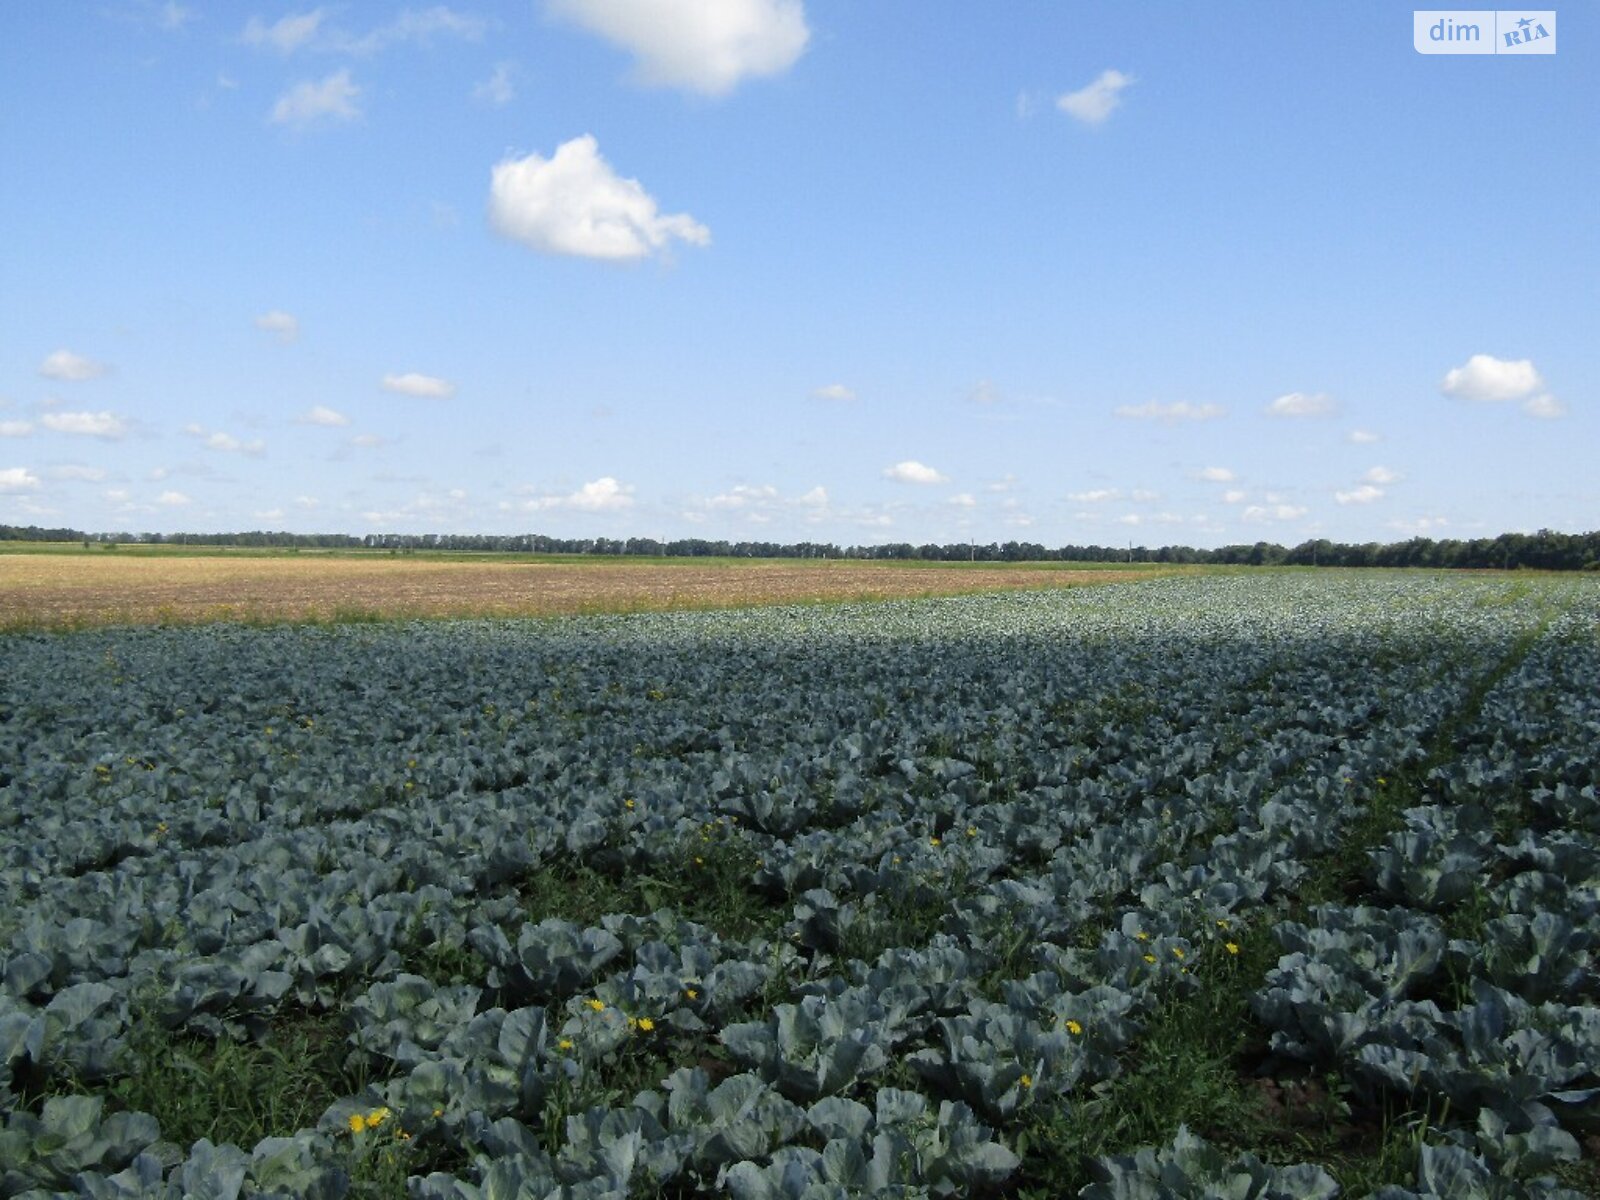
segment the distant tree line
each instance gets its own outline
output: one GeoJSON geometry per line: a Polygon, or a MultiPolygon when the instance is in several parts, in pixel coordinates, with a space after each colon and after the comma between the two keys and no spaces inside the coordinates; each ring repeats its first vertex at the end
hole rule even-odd
{"type": "Polygon", "coordinates": [[[87,533],[74,529],[0,525],[0,541],[71,542],[109,546],[122,544],[389,550],[393,552],[434,551],[689,557],[733,557],[1006,562],[1034,561],[1501,569],[1600,570],[1600,531],[1572,535],[1544,529],[1532,534],[1510,533],[1472,540],[1415,538],[1395,543],[1339,543],[1320,538],[1291,547],[1265,542],[1200,549],[1185,546],[1139,547],[1068,545],[1053,549],[1034,542],[919,544],[903,543],[842,547],[832,543],[735,542],[694,538],[665,541],[649,538],[557,538],[539,534],[501,535],[465,534],[304,534],[258,531],[213,534],[87,533]]]}

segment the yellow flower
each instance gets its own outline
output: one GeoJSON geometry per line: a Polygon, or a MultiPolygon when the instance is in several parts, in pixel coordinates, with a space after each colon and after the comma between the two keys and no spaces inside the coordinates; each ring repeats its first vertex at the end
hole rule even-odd
{"type": "Polygon", "coordinates": [[[1146,953],[1143,957],[1144,961],[1148,963],[1153,964],[1157,962],[1156,956],[1152,954],[1146,953]]]}
{"type": "Polygon", "coordinates": [[[1225,919],[1218,918],[1216,921],[1217,926],[1222,929],[1229,929],[1229,922],[1225,919]]]}
{"type": "Polygon", "coordinates": [[[386,1107],[381,1107],[374,1110],[367,1115],[367,1124],[368,1128],[376,1128],[379,1126],[391,1116],[391,1111],[386,1107]]]}
{"type": "Polygon", "coordinates": [[[693,1001],[698,999],[699,995],[697,989],[690,987],[685,989],[685,995],[688,1000],[693,1001]]]}
{"type": "Polygon", "coordinates": [[[1171,951],[1174,956],[1181,960],[1185,958],[1185,952],[1179,947],[1171,947],[1171,951]]]}
{"type": "Polygon", "coordinates": [[[976,838],[978,831],[975,826],[969,826],[966,831],[967,836],[970,838],[976,838]]]}
{"type": "Polygon", "coordinates": [[[432,1114],[435,1118],[439,1117],[443,1115],[443,1108],[435,1108],[432,1114]]]}
{"type": "Polygon", "coordinates": [[[637,1023],[639,1029],[643,1032],[649,1033],[653,1031],[655,1027],[655,1023],[652,1018],[645,1017],[639,1019],[637,1023]]]}
{"type": "Polygon", "coordinates": [[[930,837],[930,845],[936,847],[941,845],[941,840],[937,837],[930,837]]]}
{"type": "Polygon", "coordinates": [[[704,861],[703,857],[699,856],[695,856],[694,861],[696,865],[703,865],[704,861]]]}
{"type": "Polygon", "coordinates": [[[348,1125],[350,1130],[353,1134],[364,1132],[367,1127],[367,1122],[366,1117],[361,1113],[357,1112],[351,1114],[348,1119],[348,1125]]]}
{"type": "Polygon", "coordinates": [[[1031,1075],[1025,1073],[1020,1077],[1019,1082],[1022,1088],[1027,1089],[1032,1087],[1033,1081],[1031,1075]]]}
{"type": "Polygon", "coordinates": [[[1082,1025],[1074,1019],[1069,1018],[1065,1022],[1065,1027],[1069,1033],[1075,1036],[1080,1036],[1083,1031],[1082,1025]]]}
{"type": "Polygon", "coordinates": [[[634,810],[636,806],[635,799],[629,798],[624,800],[624,807],[628,810],[634,810]]]}
{"type": "Polygon", "coordinates": [[[595,1012],[599,1012],[604,1010],[606,1006],[604,1002],[597,998],[589,998],[586,1002],[587,1006],[595,1012]]]}
{"type": "Polygon", "coordinates": [[[1239,953],[1240,949],[1239,945],[1234,942],[1230,941],[1225,944],[1225,950],[1231,955],[1236,955],[1239,953]]]}
{"type": "Polygon", "coordinates": [[[1149,941],[1150,935],[1144,931],[1137,931],[1134,936],[1138,941],[1149,941]]]}
{"type": "Polygon", "coordinates": [[[574,1047],[574,1042],[570,1039],[564,1038],[559,1040],[558,1045],[558,1049],[565,1051],[571,1051],[574,1047]]]}
{"type": "Polygon", "coordinates": [[[1387,784],[1387,780],[1383,777],[1379,777],[1376,782],[1379,787],[1385,787],[1387,784]]]}
{"type": "Polygon", "coordinates": [[[637,1029],[639,1025],[639,1019],[631,1016],[627,1018],[630,1029],[637,1029]]]}

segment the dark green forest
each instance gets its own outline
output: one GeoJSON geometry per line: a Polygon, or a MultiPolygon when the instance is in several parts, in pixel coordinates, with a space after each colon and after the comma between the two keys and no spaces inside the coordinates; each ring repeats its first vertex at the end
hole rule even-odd
{"type": "Polygon", "coordinates": [[[231,533],[86,533],[77,529],[0,525],[0,541],[81,542],[87,545],[185,545],[217,547],[521,553],[675,557],[822,558],[834,559],[1006,562],[1113,562],[1226,565],[1577,570],[1600,570],[1600,530],[1574,535],[1547,530],[1468,540],[1416,538],[1394,543],[1339,543],[1320,538],[1289,547],[1267,541],[1214,548],[1072,545],[1051,548],[1034,542],[920,544],[904,543],[841,547],[832,543],[633,538],[559,538],[538,534],[304,534],[258,531],[231,533]]]}

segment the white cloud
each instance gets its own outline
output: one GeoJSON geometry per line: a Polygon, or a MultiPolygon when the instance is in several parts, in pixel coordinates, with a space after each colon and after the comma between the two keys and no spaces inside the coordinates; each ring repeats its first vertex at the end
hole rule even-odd
{"type": "Polygon", "coordinates": [[[405,9],[391,24],[379,28],[359,39],[343,43],[340,47],[359,54],[373,53],[392,43],[410,42],[425,46],[441,35],[472,41],[481,40],[489,25],[483,18],[455,11],[444,5],[435,5],[423,10],[405,9]]]}
{"type": "Polygon", "coordinates": [[[636,76],[643,84],[677,87],[712,95],[726,94],[744,78],[776,75],[788,69],[802,54],[810,37],[801,0],[612,0],[549,0],[548,10],[575,23],[631,53],[636,58],[636,76]]]}
{"type": "Polygon", "coordinates": [[[811,394],[813,398],[828,401],[848,402],[856,400],[857,396],[852,389],[840,382],[815,389],[811,394]]]}
{"type": "Polygon", "coordinates": [[[737,485],[728,492],[714,496],[707,503],[712,509],[736,509],[773,500],[778,496],[778,489],[770,485],[757,486],[737,485]]]}
{"type": "Polygon", "coordinates": [[[32,423],[27,421],[0,421],[0,437],[24,437],[32,433],[34,427],[32,423]]]}
{"type": "Polygon", "coordinates": [[[39,366],[38,373],[43,377],[66,381],[85,381],[103,376],[109,372],[109,366],[61,348],[47,356],[39,366]]]}
{"type": "Polygon", "coordinates": [[[970,493],[959,493],[949,497],[947,503],[953,506],[970,509],[976,507],[977,502],[974,496],[970,493]]]}
{"type": "Polygon", "coordinates": [[[1114,410],[1116,416],[1127,419],[1154,420],[1169,422],[1216,419],[1224,415],[1226,409],[1214,404],[1193,405],[1186,401],[1179,401],[1169,404],[1150,402],[1140,405],[1128,405],[1120,406],[1114,410]]]}
{"type": "Polygon", "coordinates": [[[41,417],[41,424],[46,428],[56,432],[74,435],[91,436],[112,440],[119,439],[127,434],[126,423],[119,417],[109,412],[50,412],[41,417]]]}
{"type": "Polygon", "coordinates": [[[1281,503],[1269,506],[1256,505],[1247,507],[1242,514],[1243,519],[1250,521],[1290,521],[1305,516],[1308,511],[1306,507],[1281,503]]]}
{"type": "Polygon", "coordinates": [[[1395,519],[1388,522],[1388,527],[1401,531],[1416,534],[1425,534],[1449,525],[1448,519],[1442,516],[1432,517],[1424,516],[1413,520],[1395,519]]]}
{"type": "Polygon", "coordinates": [[[566,508],[590,512],[621,511],[634,505],[633,486],[619,483],[615,478],[607,476],[584,484],[576,491],[568,495],[543,497],[526,502],[524,507],[530,510],[541,510],[566,508]]]}
{"type": "Polygon", "coordinates": [[[1293,392],[1278,397],[1269,403],[1266,410],[1270,415],[1293,417],[1331,415],[1335,410],[1335,403],[1326,393],[1311,393],[1293,392]]]}
{"type": "Polygon", "coordinates": [[[1449,370],[1439,385],[1445,394],[1476,401],[1493,402],[1520,399],[1531,395],[1542,386],[1543,381],[1530,360],[1501,360],[1486,354],[1471,355],[1465,365],[1449,370]]]}
{"type": "Polygon", "coordinates": [[[287,343],[295,341],[299,333],[299,321],[294,315],[280,310],[273,310],[253,318],[255,327],[264,331],[275,334],[280,342],[287,343]]]}
{"type": "Polygon", "coordinates": [[[1119,490],[1101,488],[1067,494],[1067,499],[1079,503],[1093,504],[1106,502],[1119,498],[1120,494],[1119,490]]]}
{"type": "Polygon", "coordinates": [[[1340,505],[1361,504],[1369,504],[1382,498],[1386,494],[1382,488],[1369,484],[1363,484],[1350,491],[1336,491],[1335,498],[1340,505]]]}
{"type": "Polygon", "coordinates": [[[885,478],[904,483],[927,485],[950,482],[948,478],[933,468],[912,460],[907,460],[884,469],[882,473],[885,478]]]}
{"type": "Polygon", "coordinates": [[[992,406],[1002,402],[1003,397],[989,380],[980,380],[969,392],[967,398],[971,403],[983,406],[992,406]]]}
{"type": "Polygon", "coordinates": [[[1223,492],[1221,499],[1224,503],[1233,504],[1243,503],[1248,497],[1248,492],[1238,489],[1229,489],[1223,492]]]}
{"type": "Polygon", "coordinates": [[[829,497],[825,487],[819,485],[799,497],[798,503],[811,507],[826,507],[829,502],[829,497]]]}
{"type": "Polygon", "coordinates": [[[50,473],[53,478],[65,480],[78,481],[97,482],[105,479],[107,474],[105,469],[93,466],[74,464],[65,464],[51,469],[50,473]]]}
{"type": "Polygon", "coordinates": [[[620,178],[598,153],[596,138],[588,134],[561,144],[549,160],[533,153],[522,159],[507,158],[492,169],[489,221],[494,231],[540,252],[621,261],[638,259],[666,250],[674,238],[700,247],[710,243],[710,231],[687,214],[660,215],[656,202],[636,180],[620,178]]]}
{"type": "Polygon", "coordinates": [[[369,449],[379,448],[387,444],[389,439],[381,435],[372,433],[354,435],[350,440],[350,444],[358,448],[369,449]]]}
{"type": "Polygon", "coordinates": [[[253,15],[247,23],[240,39],[246,45],[267,47],[287,55],[309,43],[317,34],[326,14],[325,10],[319,8],[306,13],[287,15],[270,25],[253,15]]]}
{"type": "Polygon", "coordinates": [[[490,77],[474,87],[472,95],[475,100],[497,107],[502,107],[510,103],[515,97],[515,89],[512,79],[513,64],[506,62],[499,62],[490,77]]]}
{"type": "Polygon", "coordinates": [[[386,374],[381,381],[383,387],[387,390],[416,397],[444,399],[453,396],[456,390],[455,385],[447,380],[418,373],[412,372],[401,374],[386,374]]]}
{"type": "Polygon", "coordinates": [[[168,507],[181,507],[191,503],[191,498],[182,492],[171,490],[160,493],[156,500],[157,504],[168,507]]]}
{"type": "Polygon", "coordinates": [[[1236,478],[1235,473],[1229,468],[1212,466],[1204,468],[1196,474],[1198,478],[1205,481],[1226,483],[1233,482],[1236,478]]]}
{"type": "Polygon", "coordinates": [[[306,495],[302,495],[295,498],[294,503],[297,507],[307,511],[315,510],[320,506],[320,502],[317,498],[306,495]]]}
{"type": "Polygon", "coordinates": [[[256,455],[264,452],[265,444],[261,438],[246,442],[224,432],[218,431],[210,434],[205,438],[205,443],[208,448],[225,452],[256,455]]]}
{"type": "Polygon", "coordinates": [[[269,118],[272,123],[303,127],[323,118],[347,121],[360,117],[361,111],[356,102],[361,90],[351,79],[349,69],[340,69],[319,82],[300,81],[277,99],[269,118]]]}
{"type": "Polygon", "coordinates": [[[348,418],[339,412],[324,406],[318,405],[311,408],[301,419],[303,423],[326,427],[343,427],[349,424],[348,418]]]}
{"type": "Polygon", "coordinates": [[[0,468],[0,492],[18,492],[37,488],[39,484],[38,476],[25,467],[0,468]]]}
{"type": "Polygon", "coordinates": [[[1160,493],[1154,490],[1146,489],[1134,489],[1130,494],[1130,498],[1136,502],[1151,502],[1160,499],[1160,493]]]}
{"type": "Polygon", "coordinates": [[[280,508],[273,508],[265,510],[258,510],[254,514],[257,519],[269,521],[281,520],[284,515],[284,510],[280,508]]]}
{"type": "Polygon", "coordinates": [[[196,16],[194,11],[169,0],[162,7],[158,15],[158,22],[163,29],[172,30],[179,30],[196,16]]]}
{"type": "Polygon", "coordinates": [[[1058,96],[1057,105],[1060,110],[1086,124],[1099,125],[1120,105],[1122,90],[1134,82],[1134,77],[1109,68],[1083,89],[1058,96]]]}
{"type": "Polygon", "coordinates": [[[1348,440],[1355,444],[1373,444],[1381,440],[1377,433],[1363,429],[1354,429],[1348,435],[1348,440]]]}
{"type": "Polygon", "coordinates": [[[1526,398],[1520,406],[1528,415],[1543,419],[1555,419],[1566,415],[1567,409],[1563,403],[1547,392],[1526,398]]]}
{"type": "Polygon", "coordinates": [[[1018,483],[1017,476],[1009,473],[1000,479],[989,482],[985,486],[985,490],[994,493],[1004,493],[1012,491],[1018,483]]]}
{"type": "Polygon", "coordinates": [[[1388,467],[1379,465],[1368,469],[1363,476],[1363,481],[1371,484],[1386,485],[1398,482],[1403,478],[1402,474],[1388,467]]]}

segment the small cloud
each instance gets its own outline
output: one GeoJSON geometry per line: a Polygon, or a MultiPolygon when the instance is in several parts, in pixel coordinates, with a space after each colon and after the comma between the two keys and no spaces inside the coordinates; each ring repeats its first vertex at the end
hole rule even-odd
{"type": "Polygon", "coordinates": [[[362,116],[356,102],[361,89],[352,82],[349,69],[340,69],[319,82],[302,81],[294,85],[277,100],[269,117],[271,123],[302,127],[325,118],[340,121],[352,121],[362,116]]]}
{"type": "Polygon", "coordinates": [[[326,427],[343,427],[349,424],[348,418],[337,411],[324,406],[319,405],[313,407],[300,419],[302,423],[326,427]]]}
{"type": "Polygon", "coordinates": [[[162,5],[157,14],[157,22],[161,28],[168,30],[180,30],[195,17],[194,11],[169,0],[162,5]]]}
{"type": "Polygon", "coordinates": [[[489,218],[491,227],[501,235],[543,253],[621,261],[635,260],[666,251],[674,239],[701,247],[710,244],[710,231],[686,213],[661,215],[656,202],[636,180],[619,177],[598,152],[596,138],[586,134],[560,145],[549,160],[533,153],[521,159],[507,158],[492,168],[489,218]]]}
{"type": "Polygon", "coordinates": [[[989,380],[980,380],[968,393],[967,398],[970,403],[987,407],[1001,403],[1003,398],[999,392],[989,380]]]}
{"type": "Polygon", "coordinates": [[[382,385],[386,390],[416,397],[443,399],[452,397],[456,390],[455,385],[444,379],[413,372],[402,374],[386,374],[382,380],[382,385]]]}
{"type": "Polygon", "coordinates": [[[380,448],[388,444],[389,439],[381,435],[372,433],[357,434],[350,438],[350,444],[358,448],[367,449],[373,449],[380,448]]]}
{"type": "Polygon", "coordinates": [[[1306,515],[1309,510],[1305,507],[1280,503],[1272,506],[1250,506],[1243,511],[1242,516],[1245,521],[1289,521],[1298,519],[1306,515]]]}
{"type": "Polygon", "coordinates": [[[578,25],[631,53],[636,59],[635,77],[645,85],[677,87],[710,95],[724,95],[745,78],[777,75],[788,69],[802,54],[809,40],[802,0],[720,0],[712,5],[700,0],[548,0],[548,11],[578,25]]]}
{"type": "Polygon", "coordinates": [[[1120,492],[1115,489],[1106,489],[1102,488],[1070,493],[1068,493],[1066,498],[1077,503],[1097,504],[1107,502],[1119,498],[1120,492]]]}
{"type": "Polygon", "coordinates": [[[157,498],[155,503],[167,507],[178,507],[185,506],[191,503],[191,497],[179,491],[169,490],[161,493],[157,498]]]}
{"type": "Polygon", "coordinates": [[[1335,498],[1340,505],[1363,504],[1372,503],[1382,498],[1385,494],[1382,488],[1369,484],[1364,484],[1350,491],[1336,491],[1335,498]]]}
{"type": "Polygon", "coordinates": [[[30,421],[0,421],[0,437],[24,437],[29,435],[33,432],[34,426],[30,421]]]}
{"type": "Polygon", "coordinates": [[[898,482],[925,485],[945,483],[949,482],[948,478],[933,468],[912,460],[907,460],[884,469],[882,473],[884,477],[898,482]]]}
{"type": "Polygon", "coordinates": [[[1221,498],[1224,503],[1233,504],[1243,503],[1248,497],[1248,492],[1238,489],[1229,489],[1224,491],[1221,498]]]}
{"type": "Polygon", "coordinates": [[[1230,468],[1212,466],[1204,468],[1197,473],[1197,478],[1205,481],[1222,483],[1233,482],[1236,478],[1235,474],[1230,468]]]}
{"type": "Polygon", "coordinates": [[[715,509],[738,509],[775,500],[779,494],[777,488],[770,485],[757,486],[737,485],[728,492],[714,496],[707,503],[708,507],[715,509]]]}
{"type": "Polygon", "coordinates": [[[1144,420],[1155,420],[1168,423],[1183,421],[1199,421],[1215,419],[1224,415],[1225,409],[1215,404],[1193,405],[1184,400],[1168,404],[1150,402],[1140,405],[1121,405],[1113,411],[1116,416],[1127,419],[1144,420]]]}
{"type": "Polygon", "coordinates": [[[282,54],[289,54],[306,45],[316,36],[326,15],[325,10],[319,8],[307,13],[289,14],[268,26],[260,17],[251,16],[240,37],[242,44],[273,49],[282,54]]]}
{"type": "Polygon", "coordinates": [[[1336,409],[1331,397],[1324,393],[1314,393],[1292,392],[1278,397],[1269,403],[1266,410],[1270,415],[1288,417],[1324,416],[1332,414],[1336,409]]]}
{"type": "Polygon", "coordinates": [[[1400,473],[1385,466],[1378,465],[1368,469],[1363,478],[1363,482],[1379,485],[1388,485],[1400,481],[1403,477],[1400,473]]]}
{"type": "Polygon", "coordinates": [[[1521,406],[1525,413],[1540,419],[1556,419],[1566,415],[1567,409],[1563,403],[1547,392],[1528,397],[1521,406]]]}
{"type": "Polygon", "coordinates": [[[849,387],[841,383],[836,383],[814,389],[811,394],[813,398],[821,400],[839,402],[854,402],[857,398],[857,394],[849,387]]]}
{"type": "Polygon", "coordinates": [[[603,477],[594,481],[583,484],[577,491],[565,496],[550,496],[534,499],[525,503],[524,507],[530,510],[567,509],[590,512],[618,511],[630,508],[634,505],[633,486],[619,483],[614,477],[603,477]]]}
{"type": "Polygon", "coordinates": [[[1107,69],[1091,83],[1079,90],[1061,95],[1056,102],[1059,109],[1085,124],[1096,125],[1102,124],[1121,103],[1121,91],[1136,81],[1134,77],[1113,69],[1107,69]]]}
{"type": "Polygon", "coordinates": [[[1351,443],[1364,445],[1369,444],[1374,444],[1381,440],[1377,433],[1363,429],[1354,429],[1346,437],[1351,443]]]}
{"type": "Polygon", "coordinates": [[[104,376],[111,368],[106,364],[98,362],[65,349],[60,349],[47,356],[39,366],[38,373],[43,377],[65,381],[84,381],[104,376]]]}
{"type": "Polygon", "coordinates": [[[294,502],[295,506],[303,510],[308,511],[315,510],[320,506],[320,502],[317,498],[306,495],[300,495],[295,498],[294,502]]]}
{"type": "Polygon", "coordinates": [[[280,508],[274,508],[265,510],[258,510],[253,514],[257,519],[267,521],[274,521],[281,520],[284,515],[284,510],[280,508]]]}
{"type": "Polygon", "coordinates": [[[257,328],[275,335],[281,343],[291,343],[297,339],[299,332],[299,323],[297,318],[289,313],[278,310],[273,310],[254,318],[253,324],[257,328]]]}
{"type": "Polygon", "coordinates": [[[1130,498],[1136,502],[1152,502],[1160,499],[1160,493],[1154,490],[1148,489],[1134,489],[1130,494],[1130,498]]]}
{"type": "Polygon", "coordinates": [[[1042,98],[1038,91],[1018,91],[1014,106],[1015,114],[1018,120],[1029,120],[1038,112],[1042,98]]]}
{"type": "Polygon", "coordinates": [[[25,467],[12,467],[8,468],[0,468],[0,492],[12,493],[36,489],[40,482],[38,476],[25,467]]]}
{"type": "Polygon", "coordinates": [[[798,498],[798,503],[810,507],[826,507],[829,503],[829,497],[825,487],[818,485],[798,498]]]}
{"type": "Polygon", "coordinates": [[[1486,354],[1471,355],[1465,365],[1449,370],[1439,386],[1445,394],[1474,401],[1493,402],[1521,399],[1530,396],[1542,386],[1543,381],[1530,360],[1501,360],[1486,354]]]}
{"type": "Polygon", "coordinates": [[[43,415],[39,421],[46,429],[65,434],[97,437],[109,440],[119,439],[127,435],[126,423],[119,417],[109,412],[51,412],[43,415]]]}
{"type": "Polygon", "coordinates": [[[1449,522],[1447,518],[1440,516],[1432,517],[1424,516],[1413,520],[1395,519],[1388,522],[1388,527],[1398,531],[1421,535],[1429,533],[1448,526],[1449,522]]]}
{"type": "Polygon", "coordinates": [[[51,469],[49,473],[54,479],[89,482],[98,482],[104,480],[107,474],[105,469],[86,465],[72,464],[65,464],[51,469]]]}
{"type": "Polygon", "coordinates": [[[499,62],[490,77],[474,87],[472,94],[475,100],[496,107],[502,107],[510,103],[515,97],[515,88],[512,80],[513,64],[509,62],[499,62]]]}
{"type": "Polygon", "coordinates": [[[977,502],[974,496],[970,493],[959,493],[949,497],[946,502],[951,505],[957,507],[970,509],[976,507],[977,502]]]}

